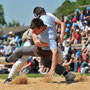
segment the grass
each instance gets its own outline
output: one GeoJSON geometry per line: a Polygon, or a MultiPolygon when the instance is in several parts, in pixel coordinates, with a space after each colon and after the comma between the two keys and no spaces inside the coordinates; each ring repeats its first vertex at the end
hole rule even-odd
{"type": "MultiPolygon", "coordinates": [[[[46,75],[40,74],[26,74],[27,77],[32,78],[44,77],[46,75]]],[[[0,79],[6,79],[8,76],[8,74],[0,74],[0,79]]],[[[88,76],[90,76],[90,73],[85,74],[88,76]]],[[[17,76],[16,74],[15,78],[17,76]]]]}
{"type": "MultiPolygon", "coordinates": [[[[46,75],[38,74],[26,74],[27,77],[33,78],[44,77],[46,75]]],[[[8,74],[0,74],[0,79],[6,79],[8,76],[8,74]]],[[[15,77],[17,76],[19,75],[15,75],[15,77]]]]}

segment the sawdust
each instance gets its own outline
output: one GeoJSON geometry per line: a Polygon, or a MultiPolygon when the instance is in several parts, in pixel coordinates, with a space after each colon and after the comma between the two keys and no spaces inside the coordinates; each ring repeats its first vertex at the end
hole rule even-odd
{"type": "Polygon", "coordinates": [[[19,75],[21,76],[18,76],[13,80],[9,83],[9,85],[16,84],[28,84],[29,82],[27,76],[23,75],[19,75]]]}
{"type": "Polygon", "coordinates": [[[0,80],[0,90],[90,90],[90,84],[89,86],[90,82],[90,77],[86,77],[86,75],[82,76],[80,74],[76,74],[76,78],[75,78],[74,82],[73,82],[69,84],[68,85],[65,81],[65,78],[63,77],[58,76],[53,78],[54,79],[44,81],[44,78],[27,78],[26,76],[24,77],[23,75],[24,78],[20,79],[22,77],[18,77],[20,78],[15,80],[14,84],[10,84],[6,85],[3,84],[4,80],[0,80]],[[21,80],[19,83],[20,84],[15,84],[16,80],[18,82],[17,80],[21,80]],[[22,83],[22,80],[24,79],[25,79],[25,82],[22,83]]]}

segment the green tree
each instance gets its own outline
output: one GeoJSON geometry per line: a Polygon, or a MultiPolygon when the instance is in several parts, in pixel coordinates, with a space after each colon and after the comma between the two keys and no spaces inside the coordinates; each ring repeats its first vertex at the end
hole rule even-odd
{"type": "Polygon", "coordinates": [[[4,16],[4,12],[3,7],[0,3],[0,27],[1,27],[6,24],[6,23],[4,16]]]}
{"type": "Polygon", "coordinates": [[[18,26],[16,27],[21,26],[20,23],[14,20],[13,21],[8,23],[6,26],[7,27],[15,27],[18,26]]]}
{"type": "Polygon", "coordinates": [[[78,0],[75,2],[79,5],[89,5],[90,4],[90,0],[78,0]]]}
{"type": "Polygon", "coordinates": [[[76,2],[72,2],[69,0],[65,0],[65,2],[63,2],[61,6],[56,9],[55,14],[59,19],[62,14],[68,16],[66,15],[70,15],[74,13],[76,11],[74,10],[78,8],[81,10],[84,10],[86,8],[79,8],[80,7],[78,6],[85,5],[90,5],[90,0],[76,0],[76,2]]]}
{"type": "Polygon", "coordinates": [[[56,9],[55,16],[56,14],[58,18],[63,14],[64,15],[68,15],[74,12],[76,7],[76,3],[74,2],[70,2],[70,0],[66,0],[62,5],[63,6],[61,6],[56,9]]]}

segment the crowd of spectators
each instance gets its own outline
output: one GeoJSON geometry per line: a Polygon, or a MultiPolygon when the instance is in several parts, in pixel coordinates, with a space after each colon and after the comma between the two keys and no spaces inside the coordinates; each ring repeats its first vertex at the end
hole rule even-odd
{"type": "MultiPolygon", "coordinates": [[[[79,9],[76,9],[75,13],[68,18],[63,15],[61,17],[62,22],[66,23],[65,24],[65,33],[63,39],[63,43],[58,43],[59,46],[62,51],[63,55],[63,59],[62,62],[59,62],[69,71],[73,71],[75,72],[88,73],[86,72],[90,73],[90,7],[87,7],[86,10],[82,11],[84,10],[80,11],[79,9]],[[82,49],[73,48],[72,50],[72,44],[76,44],[78,45],[80,44],[82,49]]],[[[3,35],[3,40],[0,40],[0,56],[3,57],[5,56],[6,57],[10,56],[14,51],[15,53],[15,50],[19,48],[24,46],[24,43],[20,37],[15,35],[11,30],[8,34],[9,35],[3,35]]],[[[49,68],[43,67],[40,61],[39,60],[39,64],[38,65],[37,58],[36,59],[32,59],[32,57],[29,57],[26,64],[19,73],[22,74],[23,72],[26,73],[31,73],[32,71],[36,72],[40,71],[38,72],[45,74],[49,71],[49,68]],[[41,67],[43,68],[40,68],[41,67]]],[[[5,66],[0,66],[0,73],[7,73],[9,72],[11,67],[14,64],[12,63],[8,68],[5,66]]],[[[60,34],[61,30],[61,28],[62,27],[58,26],[55,28],[57,29],[57,33],[60,34]]]]}
{"type": "MultiPolygon", "coordinates": [[[[87,7],[86,10],[82,11],[84,10],[80,11],[79,9],[76,9],[75,13],[72,15],[71,15],[70,19],[66,18],[68,19],[65,18],[67,20],[64,20],[64,14],[63,16],[62,14],[63,18],[62,21],[65,23],[66,27],[65,29],[64,40],[62,44],[60,44],[60,48],[62,49],[63,53],[63,60],[62,65],[66,67],[68,71],[69,70],[76,72],[80,72],[83,73],[90,72],[90,7],[87,7]],[[72,44],[79,45],[77,46],[81,45],[81,50],[80,48],[76,49],[78,48],[73,48],[72,50],[72,44]]],[[[60,28],[58,28],[58,32],[60,32],[60,28]]]]}

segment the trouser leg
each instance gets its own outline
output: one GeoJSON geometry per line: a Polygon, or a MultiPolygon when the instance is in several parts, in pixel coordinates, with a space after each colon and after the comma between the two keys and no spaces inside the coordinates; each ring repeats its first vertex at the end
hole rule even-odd
{"type": "Polygon", "coordinates": [[[19,57],[18,61],[16,61],[14,65],[13,65],[11,70],[8,76],[8,78],[13,78],[13,76],[21,70],[21,69],[25,64],[27,62],[24,57],[20,58],[19,57]]]}
{"type": "Polygon", "coordinates": [[[30,46],[22,47],[16,50],[13,54],[8,57],[7,56],[7,61],[10,62],[15,62],[20,58],[23,56],[34,56],[34,54],[35,46],[34,45],[30,46]]]}

